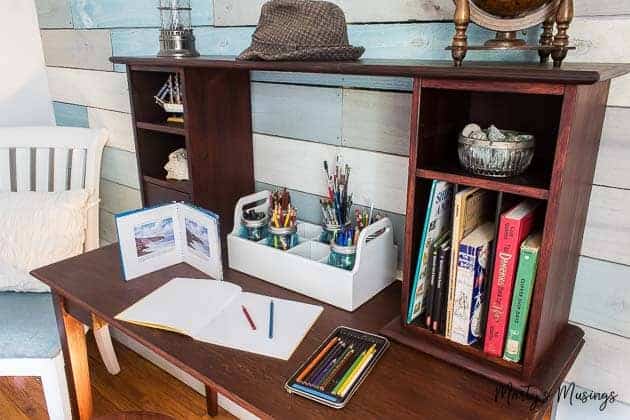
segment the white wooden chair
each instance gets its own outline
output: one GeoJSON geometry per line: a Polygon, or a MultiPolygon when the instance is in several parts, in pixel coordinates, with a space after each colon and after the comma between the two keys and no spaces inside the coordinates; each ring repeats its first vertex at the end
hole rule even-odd
{"type": "MultiPolygon", "coordinates": [[[[0,192],[33,190],[40,191],[56,191],[85,188],[90,194],[87,218],[87,229],[84,252],[99,247],[99,183],[102,152],[108,136],[106,131],[81,128],[57,127],[17,127],[13,128],[0,128],[0,192]]],[[[71,418],[63,358],[60,348],[50,294],[34,293],[6,293],[0,293],[0,348],[0,376],[41,376],[49,417],[54,420],[71,418]]],[[[117,374],[120,369],[112,344],[108,326],[95,321],[93,327],[98,349],[110,374],[117,374]]]]}

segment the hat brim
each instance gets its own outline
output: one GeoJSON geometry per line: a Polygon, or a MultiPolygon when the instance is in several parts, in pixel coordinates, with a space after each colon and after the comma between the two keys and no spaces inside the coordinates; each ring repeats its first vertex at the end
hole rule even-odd
{"type": "Polygon", "coordinates": [[[284,61],[343,61],[358,60],[365,50],[365,47],[314,47],[281,52],[267,52],[259,50],[256,47],[252,46],[242,52],[236,59],[241,60],[284,61]]]}

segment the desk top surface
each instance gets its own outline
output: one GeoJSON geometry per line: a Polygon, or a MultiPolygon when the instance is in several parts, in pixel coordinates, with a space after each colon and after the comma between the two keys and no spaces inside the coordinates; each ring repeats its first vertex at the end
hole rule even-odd
{"type": "Polygon", "coordinates": [[[368,59],[353,61],[329,61],[325,62],[305,61],[237,61],[234,56],[207,56],[179,58],[148,56],[115,56],[110,58],[113,63],[137,66],[162,66],[188,68],[201,68],[243,70],[252,70],[366,75],[375,76],[389,76],[464,79],[543,83],[576,84],[590,84],[615,78],[630,72],[630,64],[608,63],[565,63],[559,68],[554,68],[552,64],[542,64],[530,62],[519,62],[465,61],[462,67],[455,67],[452,61],[400,59],[368,59]]]}
{"type": "MultiPolygon", "coordinates": [[[[530,408],[531,401],[514,398],[508,406],[506,399],[495,401],[496,384],[482,377],[455,367],[401,345],[394,343],[375,367],[348,405],[343,410],[336,410],[287,393],[284,389],[285,381],[336,326],[343,325],[375,333],[400,312],[400,286],[396,282],[352,314],[323,303],[324,311],[288,362],[195,341],[182,335],[138,326],[114,319],[115,315],[174,277],[208,277],[184,263],[126,282],[122,279],[117,245],[112,245],[34,271],[33,275],[47,284],[56,292],[74,304],[97,315],[110,324],[233,401],[260,417],[289,418],[362,418],[491,419],[498,418],[507,419],[540,418],[544,407],[530,408]]],[[[224,274],[225,280],[238,284],[246,291],[310,303],[322,304],[309,298],[226,268],[224,274]]]]}

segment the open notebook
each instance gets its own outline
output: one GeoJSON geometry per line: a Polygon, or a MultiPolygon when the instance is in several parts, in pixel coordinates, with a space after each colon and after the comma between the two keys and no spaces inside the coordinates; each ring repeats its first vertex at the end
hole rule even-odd
{"type": "Polygon", "coordinates": [[[149,327],[162,329],[186,335],[203,342],[237,349],[281,359],[288,360],[321,313],[323,307],[246,292],[238,286],[229,282],[206,279],[174,278],[116,316],[117,319],[149,327]],[[272,299],[274,303],[273,330],[273,338],[268,338],[269,304],[272,299]],[[241,305],[246,307],[257,328],[253,331],[242,310],[241,305]]]}

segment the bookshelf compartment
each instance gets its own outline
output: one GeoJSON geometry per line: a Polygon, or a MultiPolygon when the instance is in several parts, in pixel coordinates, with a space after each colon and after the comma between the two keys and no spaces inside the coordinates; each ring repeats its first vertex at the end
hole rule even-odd
{"type": "Polygon", "coordinates": [[[184,137],[178,135],[161,132],[137,128],[137,144],[139,161],[142,175],[157,179],[166,181],[165,177],[167,173],[164,167],[168,161],[170,153],[180,148],[186,148],[186,142],[184,137]]]}
{"type": "Polygon", "coordinates": [[[185,90],[184,73],[176,68],[159,68],[145,71],[136,71],[130,72],[130,91],[133,102],[134,114],[137,127],[180,134],[183,135],[183,124],[179,123],[167,123],[167,119],[170,114],[157,104],[154,97],[168,79],[169,75],[177,73],[181,79],[182,97],[184,104],[184,111],[186,108],[185,90]]]}
{"type": "Polygon", "coordinates": [[[417,170],[428,171],[465,177],[481,186],[486,185],[509,192],[520,192],[543,198],[550,185],[563,101],[563,96],[555,92],[548,94],[452,89],[440,87],[423,87],[421,91],[417,158],[417,170]],[[457,152],[458,138],[461,131],[468,123],[476,123],[485,129],[492,124],[501,129],[512,130],[535,135],[536,141],[535,151],[531,166],[521,175],[516,177],[498,178],[474,175],[460,166],[457,152]]]}

